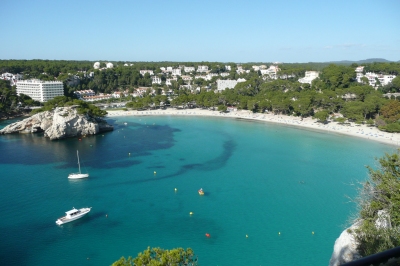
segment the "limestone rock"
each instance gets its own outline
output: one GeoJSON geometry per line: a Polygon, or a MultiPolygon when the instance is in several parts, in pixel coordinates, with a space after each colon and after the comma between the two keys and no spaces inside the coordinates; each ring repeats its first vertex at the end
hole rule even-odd
{"type": "Polygon", "coordinates": [[[79,115],[75,107],[58,107],[51,111],[41,112],[21,121],[11,124],[1,130],[0,129],[0,134],[21,133],[29,133],[44,132],[44,136],[50,138],[51,140],[60,139],[85,135],[92,135],[107,131],[113,131],[113,126],[108,124],[106,121],[98,118],[91,118],[85,115],[79,115]]]}
{"type": "Polygon", "coordinates": [[[350,227],[342,232],[338,239],[335,241],[334,250],[329,263],[330,266],[336,266],[356,260],[361,258],[362,256],[358,253],[357,249],[358,245],[354,237],[351,232],[352,232],[360,226],[360,222],[354,224],[350,227]]]}
{"type": "MultiPolygon", "coordinates": [[[[350,262],[354,260],[360,259],[362,256],[357,252],[358,244],[353,236],[354,232],[361,224],[362,220],[360,220],[354,224],[349,228],[343,231],[339,237],[335,242],[333,254],[332,254],[329,265],[331,266],[335,266],[350,262]]],[[[377,216],[375,223],[375,227],[379,229],[380,228],[392,228],[391,224],[390,213],[386,210],[379,210],[377,216]]]]}
{"type": "Polygon", "coordinates": [[[375,222],[375,227],[379,229],[382,228],[392,228],[391,224],[391,220],[389,212],[386,210],[379,210],[377,214],[378,217],[376,221],[375,222]]]}

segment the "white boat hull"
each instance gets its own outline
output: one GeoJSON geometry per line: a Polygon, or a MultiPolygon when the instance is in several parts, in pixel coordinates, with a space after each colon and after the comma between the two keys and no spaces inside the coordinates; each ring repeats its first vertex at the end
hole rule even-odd
{"type": "Polygon", "coordinates": [[[78,214],[71,216],[65,216],[58,219],[57,219],[56,223],[57,225],[61,225],[67,223],[68,223],[81,218],[86,215],[86,214],[90,212],[91,208],[91,207],[89,208],[83,208],[79,209],[79,214],[78,214]]]}
{"type": "Polygon", "coordinates": [[[71,179],[78,179],[85,178],[89,177],[89,174],[74,173],[70,173],[72,174],[69,174],[68,178],[71,179]]]}
{"type": "Polygon", "coordinates": [[[77,173],[73,173],[69,174],[68,178],[71,179],[78,179],[85,178],[89,177],[89,174],[82,174],[81,171],[79,157],[79,152],[77,151],[78,166],[79,172],[77,173]]]}

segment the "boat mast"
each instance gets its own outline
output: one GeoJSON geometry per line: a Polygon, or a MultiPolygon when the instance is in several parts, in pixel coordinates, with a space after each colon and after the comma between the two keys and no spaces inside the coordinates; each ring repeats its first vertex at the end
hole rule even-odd
{"type": "Polygon", "coordinates": [[[79,170],[79,174],[81,174],[80,165],[79,158],[79,154],[77,149],[77,152],[78,164],[79,170]]]}

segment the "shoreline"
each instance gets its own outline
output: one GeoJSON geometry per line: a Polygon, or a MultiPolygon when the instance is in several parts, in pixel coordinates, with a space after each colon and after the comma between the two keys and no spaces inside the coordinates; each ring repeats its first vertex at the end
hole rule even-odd
{"type": "Polygon", "coordinates": [[[248,120],[258,122],[273,123],[305,129],[310,129],[321,132],[333,133],[351,136],[370,140],[398,147],[400,146],[400,133],[390,133],[378,130],[376,127],[370,127],[366,125],[357,125],[354,123],[350,123],[350,125],[341,125],[336,122],[330,122],[327,124],[320,124],[315,118],[314,120],[310,117],[301,119],[300,117],[281,115],[276,115],[269,113],[253,113],[249,111],[237,111],[226,113],[221,113],[218,111],[214,111],[196,108],[194,109],[176,109],[170,108],[165,110],[127,111],[123,111],[119,110],[115,111],[107,111],[108,113],[107,118],[119,116],[191,116],[214,117],[248,120]]]}

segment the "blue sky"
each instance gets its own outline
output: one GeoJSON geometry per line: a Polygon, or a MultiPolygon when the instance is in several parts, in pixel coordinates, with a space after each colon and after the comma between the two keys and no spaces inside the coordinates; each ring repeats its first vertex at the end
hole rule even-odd
{"type": "Polygon", "coordinates": [[[150,0],[145,1],[91,0],[48,1],[40,0],[2,0],[0,22],[3,27],[0,48],[0,59],[98,60],[123,61],[183,61],[256,62],[317,62],[347,60],[360,60],[370,58],[383,58],[394,61],[400,60],[400,0],[339,0],[331,1],[297,0],[265,1],[259,0],[237,1],[213,0],[162,1],[150,0]]]}

